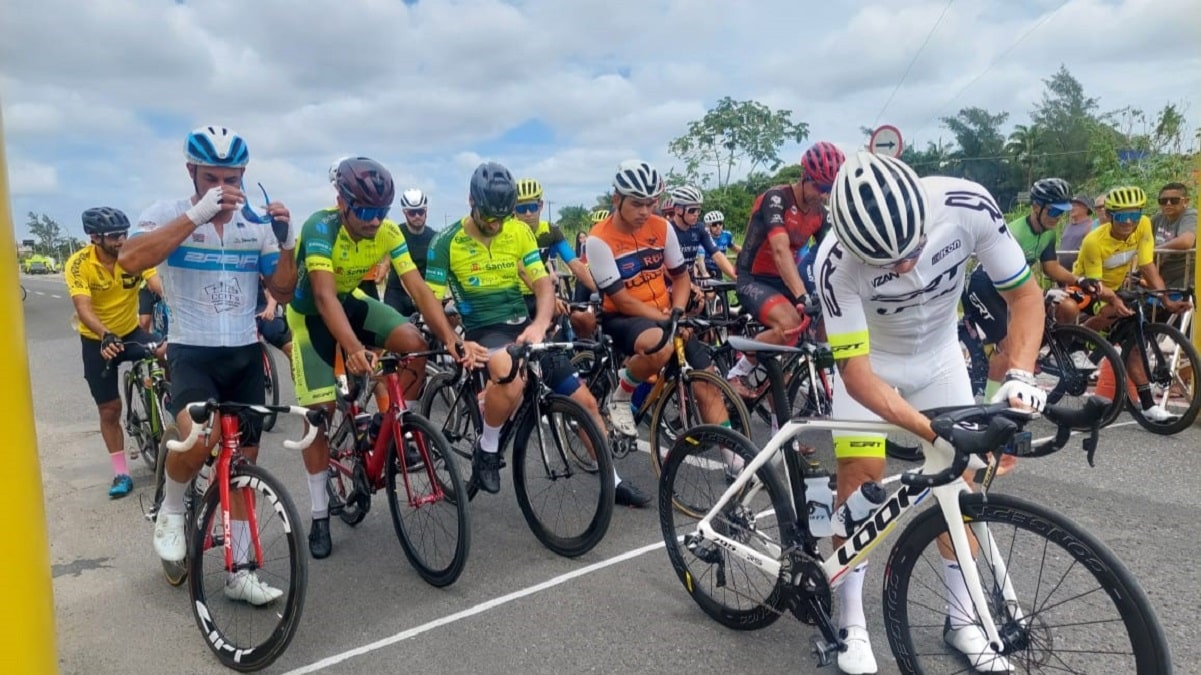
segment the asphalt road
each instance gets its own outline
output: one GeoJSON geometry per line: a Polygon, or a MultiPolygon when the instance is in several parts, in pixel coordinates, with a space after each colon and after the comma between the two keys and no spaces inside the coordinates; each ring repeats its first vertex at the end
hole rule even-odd
{"type": "MultiPolygon", "coordinates": [[[[709,673],[817,672],[808,644],[813,629],[786,618],[759,632],[737,633],[710,621],[684,592],[666,559],[654,510],[618,509],[606,539],[586,557],[565,560],[544,549],[525,528],[506,472],[499,496],[479,496],[472,504],[472,548],[464,575],[447,590],[430,588],[410,569],[396,540],[385,501],[377,498],[367,519],[354,530],[334,521],[332,558],[311,562],[308,600],[296,640],[268,672],[383,673],[411,671],[559,673],[570,672],[709,673]]],[[[143,519],[140,501],[150,498],[150,475],[140,460],[132,464],[136,492],[121,501],[107,499],[111,472],[97,429],[95,410],[83,380],[77,337],[70,328],[71,305],[60,277],[21,277],[30,293],[24,305],[50,541],[60,669],[64,673],[202,673],[223,671],[205,645],[189,610],[186,589],[167,586],[151,546],[152,525],[143,519]]],[[[995,488],[1039,501],[1067,514],[1109,544],[1142,581],[1167,631],[1179,672],[1196,672],[1201,659],[1201,580],[1190,562],[1201,558],[1201,538],[1187,532],[1201,516],[1197,487],[1201,464],[1201,426],[1174,437],[1153,436],[1125,420],[1103,433],[1097,468],[1089,469],[1078,451],[1026,462],[995,488]]],[[[284,480],[306,516],[307,490],[300,460],[278,443],[299,433],[299,422],[288,418],[268,435],[259,462],[284,480]]],[[[882,673],[893,672],[877,606],[884,550],[869,569],[867,612],[882,673]]],[[[649,491],[654,483],[647,456],[641,455],[618,462],[620,473],[649,491]]]]}

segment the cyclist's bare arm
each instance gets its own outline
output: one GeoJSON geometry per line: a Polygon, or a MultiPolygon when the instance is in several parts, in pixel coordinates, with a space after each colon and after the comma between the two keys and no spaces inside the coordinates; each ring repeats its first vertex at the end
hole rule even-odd
{"type": "Polygon", "coordinates": [[[315,304],[322,320],[335,339],[347,352],[347,366],[349,371],[350,360],[366,350],[352,328],[337,295],[335,274],[324,270],[309,270],[309,276],[315,304]]]}
{"type": "Polygon", "coordinates": [[[732,279],[737,278],[737,273],[733,266],[725,255],[725,254],[719,251],[713,254],[712,258],[722,273],[732,279]]]}
{"type": "MultiPolygon", "coordinates": [[[[122,247],[119,254],[118,261],[123,270],[131,274],[136,274],[162,263],[199,227],[185,213],[153,229],[129,238],[122,247]]],[[[214,220],[228,218],[231,213],[240,209],[245,200],[244,193],[237,187],[240,177],[232,177],[233,184],[221,185],[223,200],[220,214],[214,220]]]]}
{"type": "Polygon", "coordinates": [[[1042,270],[1045,275],[1057,283],[1065,286],[1075,284],[1078,278],[1064,267],[1056,260],[1042,262],[1042,270]]]}
{"type": "Polygon", "coordinates": [[[935,440],[935,434],[930,425],[930,420],[906,401],[894,388],[874,373],[871,367],[870,358],[866,353],[837,361],[837,364],[848,393],[856,401],[885,421],[899,426],[912,433],[930,441],[935,440]]]}
{"type": "Polygon", "coordinates": [[[770,245],[777,272],[795,298],[802,298],[805,294],[805,287],[799,273],[789,245],[789,236],[781,231],[768,237],[767,243],[770,245]]]}
{"type": "Polygon", "coordinates": [[[1007,367],[1032,372],[1042,340],[1045,323],[1045,314],[1043,294],[1031,276],[1018,287],[1000,292],[1008,307],[1008,321],[1005,353],[1009,361],[1007,367]]]}
{"type": "Polygon", "coordinates": [[[568,267],[576,277],[578,283],[581,283],[591,291],[596,293],[597,289],[595,283],[587,266],[583,261],[577,258],[568,263],[568,267]]]}
{"type": "Polygon", "coordinates": [[[146,286],[150,291],[160,298],[164,296],[164,291],[160,277],[157,274],[150,277],[145,280],[146,286]]]}
{"type": "MultiPolygon", "coordinates": [[[[1152,262],[1140,267],[1140,272],[1145,282],[1154,290],[1164,290],[1167,286],[1159,273],[1156,263],[1152,262]]],[[[1161,295],[1160,299],[1164,306],[1169,312],[1178,313],[1187,310],[1191,305],[1187,300],[1181,301],[1175,301],[1170,299],[1166,293],[1161,295]]]]}
{"type": "Polygon", "coordinates": [[[534,293],[536,303],[535,316],[531,318],[533,323],[531,327],[540,329],[543,334],[549,329],[555,312],[555,295],[553,278],[549,274],[541,277],[534,281],[531,287],[534,293]]]}

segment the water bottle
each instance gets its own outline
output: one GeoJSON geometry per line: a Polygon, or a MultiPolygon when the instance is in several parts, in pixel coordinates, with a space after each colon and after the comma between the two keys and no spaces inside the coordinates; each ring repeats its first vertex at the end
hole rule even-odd
{"type": "Polygon", "coordinates": [[[874,481],[869,481],[862,484],[839,508],[835,514],[833,529],[835,535],[842,538],[847,538],[886,500],[886,492],[880,484],[874,481]]]}
{"type": "Polygon", "coordinates": [[[814,537],[823,538],[832,536],[833,532],[832,520],[833,516],[834,492],[831,485],[832,479],[828,472],[820,466],[811,465],[810,473],[805,479],[805,496],[810,532],[814,537]]]}

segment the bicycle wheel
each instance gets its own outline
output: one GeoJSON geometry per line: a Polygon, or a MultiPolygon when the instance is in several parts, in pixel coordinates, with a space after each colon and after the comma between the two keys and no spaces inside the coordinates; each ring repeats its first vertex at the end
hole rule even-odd
{"type": "MultiPolygon", "coordinates": [[[[265,343],[260,342],[262,353],[264,372],[265,403],[272,406],[279,405],[280,392],[279,387],[279,371],[270,347],[265,343]]],[[[262,430],[265,432],[273,429],[277,420],[277,414],[262,415],[262,430]]]]}
{"type": "MultiPolygon", "coordinates": [[[[979,543],[976,565],[990,610],[1003,639],[1005,657],[1017,672],[1126,673],[1171,673],[1172,664],[1166,639],[1141,585],[1104,544],[1074,523],[1044,507],[996,492],[986,495],[964,493],[959,497],[964,520],[979,543]]],[[[902,532],[884,570],[883,612],[891,647],[901,673],[962,672],[968,664],[965,656],[946,644],[943,637],[948,611],[944,566],[936,540],[948,531],[941,510],[933,508],[924,511],[902,532]]],[[[972,608],[952,610],[971,616],[972,608]]]]}
{"type": "Polygon", "coordinates": [[[444,587],[455,582],[464,568],[470,546],[470,526],[465,487],[445,438],[430,421],[415,413],[405,413],[401,421],[401,446],[395,437],[389,448],[385,466],[387,495],[395,530],[407,558],[423,579],[435,587],[444,587]],[[415,449],[421,459],[421,466],[406,466],[404,447],[415,449]]]}
{"type": "MultiPolygon", "coordinates": [[[[1129,401],[1129,409],[1135,419],[1143,428],[1156,434],[1167,435],[1178,433],[1192,425],[1201,409],[1201,390],[1197,386],[1195,378],[1201,367],[1201,357],[1189,339],[1173,326],[1157,323],[1146,323],[1143,328],[1147,339],[1144,348],[1150,368],[1147,374],[1154,403],[1176,416],[1169,421],[1159,422],[1148,419],[1136,401],[1129,401]]],[[[1124,347],[1123,354],[1131,354],[1128,342],[1124,347]]]]}
{"type": "Polygon", "coordinates": [[[147,451],[152,441],[151,426],[151,417],[152,411],[147,407],[145,391],[136,374],[136,366],[125,373],[124,380],[125,410],[125,432],[134,449],[150,469],[155,469],[157,451],[147,451]]]}
{"type": "Polygon", "coordinates": [[[691,370],[680,375],[677,383],[669,383],[654,405],[651,417],[649,443],[653,468],[656,476],[661,475],[663,460],[681,432],[714,420],[702,420],[698,394],[698,384],[701,392],[720,397],[732,428],[747,437],[751,438],[750,415],[743,400],[722,377],[705,370],[691,370]],[[709,393],[703,390],[711,386],[709,393]]]}
{"type": "MultiPolygon", "coordinates": [[[[659,486],[659,517],[668,557],[683,586],[701,609],[721,625],[738,630],[756,630],[772,624],[785,610],[789,584],[783,572],[773,579],[756,566],[707,541],[693,538],[700,515],[708,512],[730,485],[730,475],[753,459],[759,450],[749,439],[724,427],[705,425],[688,430],[677,439],[667,459],[659,486]]],[[[787,494],[769,462],[711,521],[718,533],[756,549],[765,558],[778,560],[793,538],[791,528],[796,518],[776,516],[793,512],[787,494]]]]}
{"type": "MultiPolygon", "coordinates": [[[[164,497],[166,470],[165,466],[168,453],[166,446],[167,440],[181,440],[181,435],[177,426],[173,422],[164,429],[161,441],[161,446],[156,454],[156,463],[154,469],[155,484],[151,512],[156,519],[164,497]]],[[[164,576],[168,583],[172,586],[178,587],[186,580],[188,571],[186,560],[181,562],[175,562],[160,560],[164,576]]],[[[185,532],[191,521],[191,508],[185,524],[185,532]]]]}
{"type": "Polygon", "coordinates": [[[306,593],[308,552],[303,542],[304,528],[292,500],[277,479],[260,467],[244,463],[231,469],[230,501],[241,505],[252,519],[230,522],[235,572],[226,568],[224,534],[218,485],[211,484],[199,507],[189,541],[189,587],[195,619],[207,643],[223,665],[234,670],[251,671],[267,667],[285,651],[299,625],[306,593]],[[241,597],[267,601],[256,606],[241,597]],[[257,523],[257,534],[249,533],[249,523],[257,523]]]}
{"type": "MultiPolygon", "coordinates": [[[[420,405],[421,415],[439,429],[447,442],[453,459],[457,462],[456,472],[461,476],[471,476],[473,447],[482,430],[483,421],[478,401],[471,393],[473,389],[459,385],[453,373],[439,373],[427,381],[420,405]]],[[[468,480],[464,486],[468,499],[473,499],[478,490],[473,481],[468,480]]]]}
{"type": "MultiPolygon", "coordinates": [[[[1097,377],[1103,366],[1113,373],[1116,382],[1126,382],[1126,371],[1119,353],[1107,340],[1093,330],[1081,325],[1055,324],[1044,337],[1044,342],[1036,363],[1036,379],[1040,387],[1046,391],[1048,404],[1080,408],[1090,395],[1094,394],[1097,377]]],[[[1113,387],[1112,402],[1102,417],[1101,425],[1106,426],[1115,420],[1124,407],[1125,386],[1113,387]]]]}
{"type": "Polygon", "coordinates": [[[553,552],[566,557],[577,557],[589,551],[599,543],[607,531],[614,506],[614,470],[608,445],[592,417],[580,404],[568,398],[551,394],[542,399],[537,414],[527,414],[517,426],[513,450],[513,476],[516,498],[526,522],[537,539],[553,552]],[[579,457],[590,457],[595,467],[589,470],[580,465],[579,457]]]}
{"type": "Polygon", "coordinates": [[[27,292],[26,288],[22,285],[21,284],[20,289],[21,299],[23,303],[26,300],[27,296],[27,292]]]}

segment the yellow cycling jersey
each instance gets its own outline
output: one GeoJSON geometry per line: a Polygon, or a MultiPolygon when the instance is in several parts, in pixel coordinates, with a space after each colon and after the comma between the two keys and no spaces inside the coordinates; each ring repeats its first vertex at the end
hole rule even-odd
{"type": "Polygon", "coordinates": [[[425,279],[435,295],[440,297],[449,288],[468,331],[504,324],[518,324],[530,319],[521,292],[525,285],[521,277],[523,271],[531,283],[547,275],[533,234],[525,223],[514,220],[506,221],[496,236],[485,244],[468,234],[461,219],[439,234],[431,245],[425,279]]]}
{"type": "MultiPolygon", "coordinates": [[[[156,268],[150,268],[139,274],[126,273],[115,261],[111,272],[97,257],[95,245],[88,245],[78,251],[68,259],[65,269],[65,278],[69,294],[73,298],[77,296],[90,296],[93,310],[103,325],[118,336],[126,336],[138,326],[138,295],[142,281],[156,275],[156,268]]],[[[82,336],[97,340],[101,338],[80,321],[77,328],[82,336]]]]}
{"type": "Polygon", "coordinates": [[[407,244],[398,225],[390,220],[383,220],[374,238],[353,241],[342,225],[340,214],[335,207],[316,212],[306,221],[297,240],[297,254],[298,280],[291,306],[299,313],[309,315],[318,313],[312,293],[310,274],[316,270],[334,274],[338,297],[342,297],[357,288],[364,278],[383,257],[388,256],[398,277],[417,269],[408,252],[407,244]]]}
{"type": "Polygon", "coordinates": [[[1116,239],[1111,232],[1111,223],[1105,223],[1085,236],[1080,246],[1079,254],[1073,266],[1073,275],[1100,279],[1106,287],[1114,289],[1121,287],[1133,261],[1138,268],[1154,261],[1155,241],[1150,219],[1144,215],[1129,237],[1123,240],[1116,239]]]}

